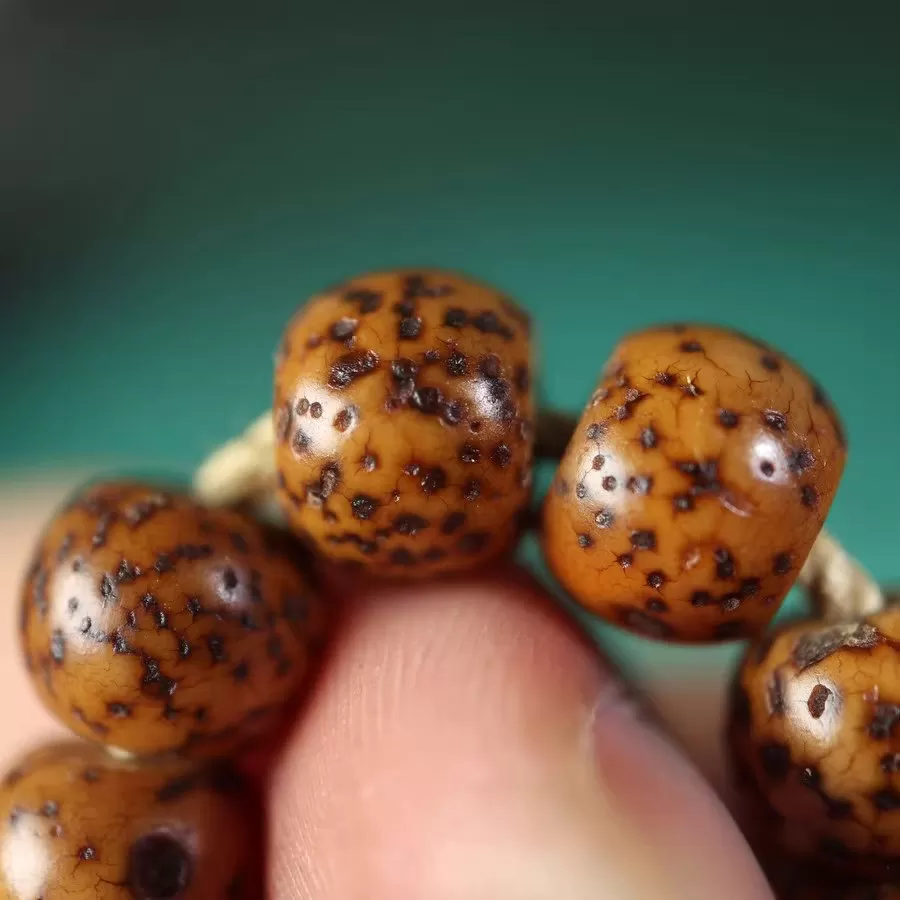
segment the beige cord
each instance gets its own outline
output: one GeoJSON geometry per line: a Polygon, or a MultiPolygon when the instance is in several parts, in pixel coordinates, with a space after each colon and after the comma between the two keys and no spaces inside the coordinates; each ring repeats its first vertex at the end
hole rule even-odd
{"type": "Polygon", "coordinates": [[[805,588],[817,613],[829,621],[841,621],[873,614],[884,608],[885,598],[878,584],[866,570],[829,534],[823,530],[819,535],[800,573],[798,583],[805,588]]]}
{"type": "MultiPolygon", "coordinates": [[[[210,456],[197,471],[194,482],[195,493],[202,502],[215,506],[250,505],[258,514],[271,521],[283,521],[273,500],[276,481],[274,454],[274,427],[271,412],[261,416],[239,436],[224,445],[210,456]]],[[[872,614],[885,606],[883,594],[877,583],[841,546],[833,537],[823,530],[816,541],[798,579],[798,583],[806,589],[818,614],[831,622],[872,614]]]]}

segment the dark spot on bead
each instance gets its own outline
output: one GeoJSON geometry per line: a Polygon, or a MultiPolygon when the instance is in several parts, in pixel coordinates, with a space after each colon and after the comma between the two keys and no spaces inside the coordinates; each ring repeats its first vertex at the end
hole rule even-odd
{"type": "Polygon", "coordinates": [[[650,615],[642,610],[629,607],[618,607],[617,612],[623,625],[641,634],[658,639],[667,639],[674,635],[674,629],[667,623],[650,615]]]}
{"type": "Polygon", "coordinates": [[[663,372],[661,371],[656,373],[654,381],[661,386],[670,387],[677,383],[677,377],[669,372],[663,372]]]}
{"type": "Polygon", "coordinates": [[[402,340],[408,340],[417,338],[420,334],[422,330],[423,324],[421,317],[409,315],[401,319],[398,326],[398,337],[402,340]]]}
{"type": "Polygon", "coordinates": [[[64,662],[65,654],[65,639],[61,630],[55,629],[52,634],[50,644],[50,654],[52,659],[55,663],[60,665],[64,662]]]}
{"type": "Polygon", "coordinates": [[[166,629],[168,626],[168,621],[166,613],[160,609],[156,609],[153,614],[154,622],[158,630],[159,629],[166,629]]]}
{"type": "Polygon", "coordinates": [[[109,574],[105,574],[100,578],[99,591],[104,604],[105,605],[118,602],[119,598],[118,589],[116,584],[109,574]]]}
{"type": "Polygon", "coordinates": [[[460,552],[468,554],[480,552],[488,544],[489,538],[489,534],[485,532],[472,532],[461,537],[457,543],[457,547],[460,552]]]}
{"type": "Polygon", "coordinates": [[[607,491],[611,491],[615,489],[617,485],[617,479],[613,476],[605,476],[602,481],[602,485],[603,489],[607,491]]]}
{"type": "Polygon", "coordinates": [[[112,702],[107,704],[108,713],[115,718],[125,718],[131,716],[131,709],[127,704],[119,702],[112,702]]]}
{"type": "MultiPolygon", "coordinates": [[[[80,633],[87,634],[90,630],[92,626],[92,621],[91,617],[84,617],[81,621],[79,628],[80,633]]],[[[130,619],[128,624],[131,624],[130,619]]]]}
{"type": "Polygon", "coordinates": [[[644,449],[654,449],[658,444],[658,436],[652,426],[648,426],[642,430],[640,437],[640,443],[644,449]]]}
{"type": "Polygon", "coordinates": [[[650,530],[636,530],[631,533],[630,538],[632,547],[637,550],[656,550],[656,536],[654,531],[650,530]]]}
{"type": "Polygon", "coordinates": [[[688,353],[700,353],[704,352],[701,344],[694,340],[686,340],[679,345],[679,349],[683,352],[688,353]]]}
{"type": "Polygon", "coordinates": [[[758,594],[761,584],[760,580],[754,577],[742,579],[739,592],[742,599],[748,599],[758,594]]]}
{"type": "Polygon", "coordinates": [[[443,534],[452,534],[465,524],[466,518],[466,514],[462,512],[457,511],[449,513],[442,523],[441,530],[443,534]]]}
{"type": "Polygon", "coordinates": [[[821,782],[821,776],[816,768],[809,766],[802,769],[799,776],[799,780],[802,785],[812,790],[818,790],[821,782]]]}
{"type": "Polygon", "coordinates": [[[512,452],[506,443],[500,443],[495,446],[491,452],[491,459],[494,464],[501,468],[508,466],[512,458],[512,452]]]}
{"type": "Polygon", "coordinates": [[[331,365],[328,383],[330,387],[337,389],[345,388],[357,379],[373,372],[378,366],[379,358],[373,350],[351,352],[341,356],[331,365]]]}
{"type": "Polygon", "coordinates": [[[807,701],[807,707],[812,718],[817,719],[821,717],[825,710],[828,698],[833,694],[830,689],[821,684],[817,684],[812,689],[807,701]]]}
{"type": "Polygon", "coordinates": [[[407,548],[398,548],[393,551],[390,556],[391,563],[397,565],[410,566],[415,564],[416,560],[414,555],[407,548]]]}
{"type": "Polygon", "coordinates": [[[116,632],[112,637],[111,641],[113,646],[114,653],[119,654],[124,654],[131,653],[132,649],[123,634],[116,632]]]}
{"type": "Polygon", "coordinates": [[[96,860],[97,854],[95,848],[89,845],[81,847],[78,852],[78,856],[79,860],[87,862],[96,860]]]}
{"type": "Polygon", "coordinates": [[[190,643],[183,637],[179,639],[178,646],[178,654],[180,658],[185,659],[191,655],[192,649],[190,643]]]}
{"type": "Polygon", "coordinates": [[[500,378],[502,367],[500,359],[496,354],[489,354],[481,358],[478,366],[479,374],[484,377],[491,380],[500,378]]]}
{"type": "Polygon", "coordinates": [[[791,451],[788,457],[788,467],[790,471],[796,474],[801,474],[809,468],[813,466],[815,462],[815,458],[810,450],[805,448],[791,451]]]}
{"type": "Polygon", "coordinates": [[[409,399],[409,404],[413,409],[426,415],[437,415],[441,410],[442,402],[443,398],[441,392],[436,388],[427,386],[416,389],[409,399]]]}
{"type": "Polygon", "coordinates": [[[446,474],[444,470],[440,467],[434,467],[426,472],[421,478],[420,485],[422,492],[428,495],[432,495],[444,489],[447,483],[446,474]]]}
{"type": "Polygon", "coordinates": [[[880,759],[880,767],[882,771],[888,774],[895,774],[900,772],[900,753],[887,753],[880,759]]]}
{"type": "Polygon", "coordinates": [[[82,778],[86,783],[91,784],[98,782],[100,779],[100,773],[93,769],[85,769],[82,774],[82,778]]]}
{"type": "Polygon", "coordinates": [[[353,425],[358,416],[358,411],[356,407],[346,407],[337,413],[333,421],[334,428],[340,433],[344,433],[350,429],[353,425]]]}
{"type": "Polygon", "coordinates": [[[602,508],[595,514],[594,521],[598,528],[605,529],[611,528],[615,521],[615,516],[612,510],[606,508],[602,508]]]}
{"type": "Polygon", "coordinates": [[[477,464],[480,460],[480,449],[471,443],[465,443],[460,447],[459,454],[459,458],[462,462],[470,464],[477,464]]]}
{"type": "Polygon", "coordinates": [[[767,477],[771,477],[775,471],[775,466],[771,461],[765,460],[760,463],[760,470],[763,475],[767,477]]]}
{"type": "Polygon", "coordinates": [[[724,613],[730,613],[736,611],[740,606],[742,602],[742,599],[740,595],[736,593],[728,593],[723,596],[721,602],[721,607],[724,613]]]}
{"type": "Polygon", "coordinates": [[[648,611],[656,613],[666,613],[669,609],[668,605],[662,600],[658,598],[650,598],[645,602],[645,607],[648,611]]]}
{"type": "Polygon", "coordinates": [[[900,706],[888,704],[878,704],[868,729],[870,736],[877,740],[884,740],[892,737],[895,729],[900,719],[900,706]]]}
{"type": "Polygon", "coordinates": [[[343,298],[345,302],[353,303],[357,305],[361,314],[367,314],[375,311],[381,306],[382,298],[380,294],[371,290],[363,288],[351,289],[344,293],[343,298]]]}
{"type": "Polygon", "coordinates": [[[464,411],[462,403],[458,401],[448,401],[444,400],[441,405],[441,417],[442,421],[449,425],[454,426],[459,424],[462,420],[464,411]]]}
{"type": "Polygon", "coordinates": [[[791,571],[792,565],[792,558],[790,553],[784,552],[776,555],[773,559],[772,570],[775,575],[786,575],[791,571]]]}
{"type": "Polygon", "coordinates": [[[372,454],[368,454],[363,457],[361,464],[364,471],[371,473],[377,469],[378,465],[378,461],[376,456],[372,454]]]}
{"type": "Polygon", "coordinates": [[[405,299],[394,304],[392,310],[400,316],[410,316],[414,314],[416,309],[416,305],[412,299],[405,299]]]}
{"type": "Polygon", "coordinates": [[[789,749],[782,744],[770,743],[761,747],[759,751],[759,761],[764,772],[770,777],[776,780],[782,780],[786,778],[791,766],[791,758],[789,749]]]}
{"type": "Polygon", "coordinates": [[[590,440],[597,440],[604,436],[606,432],[606,426],[601,423],[592,423],[586,430],[586,437],[590,440]]]}
{"type": "Polygon", "coordinates": [[[422,274],[413,274],[406,277],[404,281],[403,294],[406,299],[427,298],[440,298],[448,296],[454,293],[454,288],[448,284],[430,285],[422,274]]]}
{"type": "Polygon", "coordinates": [[[321,417],[323,413],[323,408],[320,402],[313,402],[310,406],[310,416],[315,419],[317,419],[321,417]]]}
{"type": "Polygon", "coordinates": [[[211,655],[213,662],[218,663],[224,662],[227,658],[224,647],[224,640],[221,636],[215,635],[209,635],[207,638],[207,645],[211,655]]]}
{"type": "Polygon", "coordinates": [[[368,495],[358,494],[351,500],[351,507],[354,517],[360,520],[368,520],[374,514],[378,507],[378,501],[368,495]]]}
{"type": "Polygon", "coordinates": [[[404,468],[404,473],[414,477],[419,475],[421,470],[420,464],[413,462],[407,464],[404,468]]]}
{"type": "Polygon", "coordinates": [[[464,485],[463,492],[463,496],[466,501],[475,501],[480,497],[481,491],[481,486],[479,481],[474,479],[469,481],[464,485]]]}
{"type": "Polygon", "coordinates": [[[456,328],[463,328],[467,323],[467,315],[464,309],[452,307],[445,310],[444,323],[445,326],[456,328]]]}
{"type": "Polygon", "coordinates": [[[706,591],[699,590],[694,592],[691,597],[691,604],[695,607],[703,607],[709,605],[713,599],[710,593],[706,591]]]}
{"type": "Polygon", "coordinates": [[[347,340],[355,335],[358,325],[357,320],[347,317],[343,317],[331,325],[329,331],[329,335],[332,340],[340,342],[347,340]]]}
{"type": "Polygon", "coordinates": [[[161,575],[173,570],[176,564],[169,553],[160,553],[155,562],[153,567],[156,572],[161,575]]]}
{"type": "Polygon", "coordinates": [[[801,503],[808,508],[815,508],[818,503],[818,494],[815,488],[810,485],[803,485],[800,492],[801,503]]]}
{"type": "Polygon", "coordinates": [[[429,527],[429,521],[420,516],[415,514],[405,514],[395,518],[393,522],[393,528],[396,533],[404,535],[412,536],[429,527]]]}
{"type": "Polygon", "coordinates": [[[738,414],[728,409],[720,409],[718,413],[718,421],[724,428],[731,429],[735,427],[739,424],[739,418],[738,414]]]}
{"type": "Polygon", "coordinates": [[[598,454],[593,457],[592,464],[592,469],[596,471],[602,469],[605,462],[605,458],[602,454],[598,454]]]}
{"type": "Polygon", "coordinates": [[[590,536],[585,534],[578,534],[577,539],[578,543],[581,548],[586,549],[594,545],[594,543],[590,536]]]}
{"type": "Polygon", "coordinates": [[[900,793],[892,789],[883,789],[872,794],[872,800],[874,805],[878,810],[886,812],[900,808],[900,793]]]}
{"type": "Polygon", "coordinates": [[[449,375],[456,377],[461,377],[468,374],[468,365],[466,356],[457,350],[453,350],[446,360],[445,367],[449,375]]]}
{"type": "Polygon", "coordinates": [[[768,427],[773,430],[781,432],[785,431],[787,427],[787,420],[783,413],[771,409],[763,412],[762,417],[763,423],[768,427]]]}
{"type": "Polygon", "coordinates": [[[429,349],[425,351],[423,356],[425,363],[432,363],[440,361],[441,357],[440,351],[436,349],[429,349]]]}
{"type": "Polygon", "coordinates": [[[242,661],[233,668],[231,675],[237,681],[242,682],[246,680],[249,674],[249,666],[246,661],[242,661]]]}
{"type": "Polygon", "coordinates": [[[575,491],[576,497],[579,499],[584,499],[587,495],[587,487],[583,482],[579,482],[576,486],[575,491]]]}
{"type": "Polygon", "coordinates": [[[187,848],[170,833],[159,832],[140,836],[130,849],[126,882],[130,891],[137,900],[174,900],[185,895],[191,883],[193,872],[193,863],[187,848]]]}
{"type": "Polygon", "coordinates": [[[784,687],[780,671],[776,670],[771,675],[767,688],[766,697],[769,711],[771,715],[782,715],[785,711],[785,702],[784,687]]]}
{"type": "Polygon", "coordinates": [[[471,324],[479,331],[486,334],[499,334],[507,340],[512,339],[514,335],[511,329],[501,321],[493,311],[488,310],[480,313],[471,320],[471,324]]]}
{"type": "Polygon", "coordinates": [[[682,393],[686,396],[693,398],[703,396],[705,392],[697,385],[695,381],[688,377],[684,385],[681,386],[682,393]]]}
{"type": "Polygon", "coordinates": [[[201,611],[201,604],[198,597],[189,597],[186,603],[187,610],[194,616],[198,615],[201,611]]]}
{"type": "Polygon", "coordinates": [[[414,379],[418,370],[416,364],[411,360],[407,358],[400,358],[392,361],[390,365],[391,373],[394,380],[401,383],[409,381],[414,379]]]}
{"type": "Polygon", "coordinates": [[[648,587],[659,590],[665,584],[666,578],[663,572],[659,571],[653,571],[647,575],[646,582],[648,587]]]}
{"type": "Polygon", "coordinates": [[[765,353],[760,358],[760,362],[763,367],[764,368],[769,371],[776,372],[780,370],[780,363],[776,356],[769,353],[765,353]]]}
{"type": "Polygon", "coordinates": [[[629,477],[626,483],[626,487],[629,492],[638,495],[646,495],[651,492],[653,484],[653,480],[651,476],[640,475],[629,477]]]}
{"type": "Polygon", "coordinates": [[[726,580],[735,576],[735,563],[729,551],[724,548],[718,548],[713,552],[713,557],[716,564],[716,574],[719,579],[726,580]]]}
{"type": "Polygon", "coordinates": [[[692,510],[694,507],[694,501],[690,494],[681,494],[673,496],[673,507],[676,512],[686,512],[692,510]]]}

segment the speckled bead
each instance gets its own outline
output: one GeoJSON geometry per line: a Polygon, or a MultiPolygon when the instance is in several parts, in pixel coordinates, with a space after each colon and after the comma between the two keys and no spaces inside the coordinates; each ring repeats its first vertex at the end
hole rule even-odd
{"type": "Polygon", "coordinates": [[[274,407],[279,498],[293,528],[331,560],[363,567],[377,575],[399,578],[426,577],[473,568],[507,552],[515,542],[531,489],[534,409],[528,317],[498,291],[451,273],[435,271],[397,271],[362,276],[309,301],[288,326],[277,367],[274,407]]]}
{"type": "Polygon", "coordinates": [[[892,608],[856,623],[833,625],[811,622],[794,623],[772,633],[749,650],[736,677],[730,714],[729,741],[743,795],[766,843],[775,852],[809,862],[812,876],[826,869],[874,880],[900,879],[900,608],[892,608]]]}
{"type": "Polygon", "coordinates": [[[22,593],[19,628],[27,667],[43,703],[78,735],[140,755],[174,750],[199,756],[227,752],[277,723],[284,705],[306,680],[312,652],[324,635],[325,609],[305,578],[299,562],[282,542],[253,520],[233,511],[205,509],[184,495],[135,484],[100,484],[80,495],[51,522],[39,544],[22,593]]]}
{"type": "Polygon", "coordinates": [[[222,767],[205,771],[193,769],[185,762],[146,763],[142,765],[115,760],[98,748],[82,743],[45,748],[31,754],[5,778],[0,789],[0,900],[192,900],[262,900],[260,828],[254,811],[235,776],[222,767]]]}
{"type": "Polygon", "coordinates": [[[841,424],[822,391],[800,369],[774,350],[734,332],[705,326],[675,326],[636,333],[619,344],[575,431],[545,502],[543,548],[550,567],[572,597],[599,616],[650,637],[676,641],[734,640],[758,632],[772,617],[797,576],[831,505],[847,455],[841,424]]]}

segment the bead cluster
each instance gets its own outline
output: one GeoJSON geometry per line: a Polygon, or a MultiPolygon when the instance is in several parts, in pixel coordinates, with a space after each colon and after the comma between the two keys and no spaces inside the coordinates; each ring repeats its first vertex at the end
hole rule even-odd
{"type": "Polygon", "coordinates": [[[272,414],[253,429],[253,444],[229,449],[231,464],[208,467],[196,495],[147,484],[114,481],[88,487],[48,524],[24,583],[19,622],[25,661],[43,703],[85,743],[41,749],[8,774],[0,791],[5,843],[40,843],[43,868],[6,866],[0,874],[0,897],[41,896],[42,886],[58,879],[75,900],[105,884],[109,897],[253,899],[262,893],[252,802],[227,762],[291,717],[328,633],[328,609],[318,576],[332,566],[394,579],[427,579],[474,570],[513,552],[522,530],[539,519],[544,556],[563,588],[591,613],[653,639],[701,643],[754,638],[735,684],[730,740],[743,782],[777,854],[826,863],[842,876],[888,881],[900,852],[900,696],[892,680],[900,629],[890,609],[852,622],[811,622],[763,635],[811,552],[838,487],[847,452],[843,428],[825,393],[794,363],[766,344],[721,328],[687,325],[652,328],[619,343],[576,424],[536,409],[533,336],[529,317],[512,300],[486,285],[442,271],[393,271],[360,276],[309,300],[288,325],[277,359],[272,414]],[[539,516],[530,508],[535,459],[566,447],[539,516]],[[274,526],[258,516],[261,499],[277,512],[274,526]]]}

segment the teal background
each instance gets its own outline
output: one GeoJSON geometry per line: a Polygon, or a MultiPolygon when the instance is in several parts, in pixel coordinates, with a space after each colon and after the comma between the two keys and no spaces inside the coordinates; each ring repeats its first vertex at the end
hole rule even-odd
{"type": "MultiPolygon", "coordinates": [[[[355,272],[399,264],[455,267],[499,284],[527,305],[539,323],[544,392],[551,403],[578,410],[621,333],[660,320],[707,320],[739,326],[783,348],[814,372],[843,412],[851,438],[851,461],[830,521],[833,531],[882,579],[900,578],[896,549],[900,529],[900,43],[895,19],[869,3],[834,12],[821,4],[633,4],[627,13],[614,4],[324,5],[275,14],[228,4],[0,3],[0,374],[2,378],[0,468],[10,476],[54,468],[152,467],[186,475],[210,449],[240,429],[268,403],[272,356],[283,322],[308,293],[355,272]]],[[[621,636],[615,646],[623,657],[698,659],[621,636]]]]}

